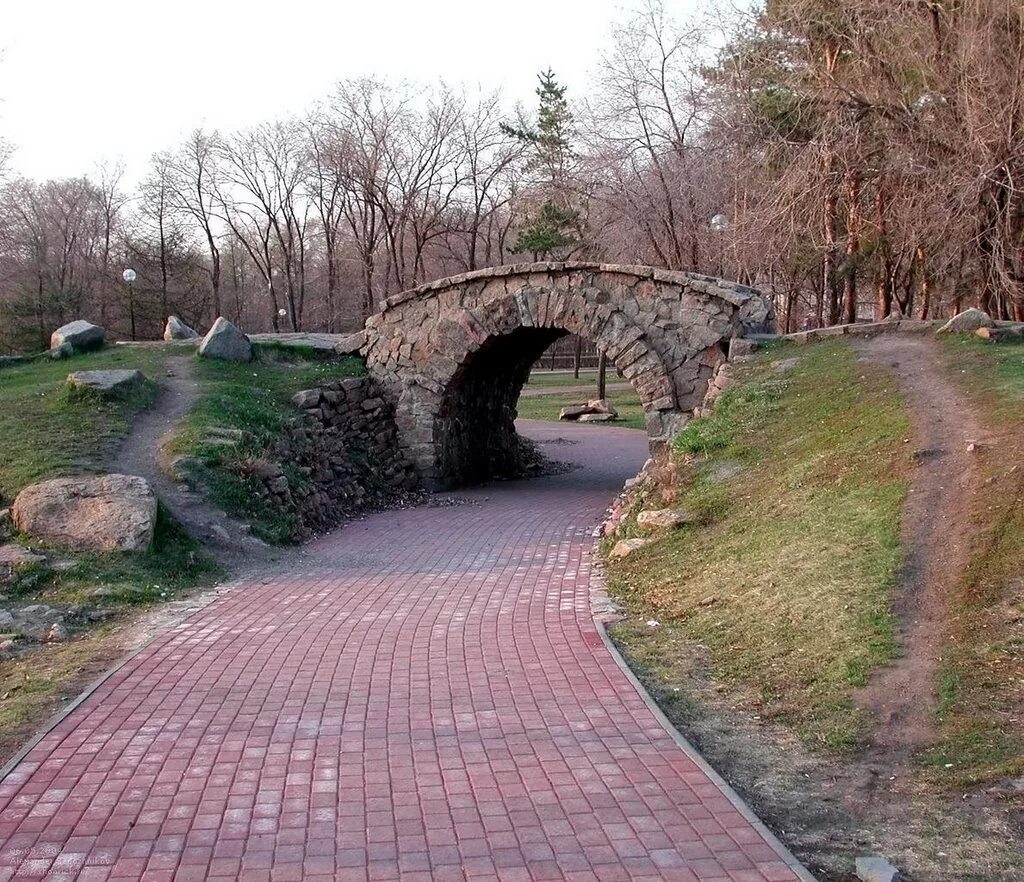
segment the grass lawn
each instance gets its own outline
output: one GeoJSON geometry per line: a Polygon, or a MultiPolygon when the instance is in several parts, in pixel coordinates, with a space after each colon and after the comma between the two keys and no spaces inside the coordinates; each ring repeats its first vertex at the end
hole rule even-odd
{"type": "MultiPolygon", "coordinates": [[[[556,394],[521,397],[517,405],[519,418],[549,421],[557,421],[560,410],[567,405],[583,402],[586,396],[576,394],[554,393],[556,394]]],[[[609,393],[607,399],[619,412],[619,420],[609,423],[583,423],[580,425],[609,425],[640,429],[645,427],[643,407],[636,393],[631,390],[609,393]]]]}
{"type": "Polygon", "coordinates": [[[971,513],[972,533],[971,559],[952,599],[951,639],[942,656],[939,717],[942,740],[926,759],[935,767],[938,779],[956,787],[1024,774],[1024,506],[1024,465],[1021,460],[1024,438],[1024,342],[1011,342],[995,344],[971,338],[947,339],[943,344],[951,375],[958,378],[989,435],[980,453],[981,476],[987,488],[971,513]]]}
{"type": "MultiPolygon", "coordinates": [[[[212,500],[229,512],[252,524],[254,533],[267,541],[280,543],[292,540],[296,524],[291,517],[253,507],[257,482],[251,475],[251,465],[268,457],[283,428],[299,412],[290,400],[296,392],[334,379],[365,375],[363,360],[354,357],[328,361],[317,358],[314,353],[262,346],[256,346],[257,360],[245,365],[199,360],[196,369],[202,390],[201,396],[171,446],[171,451],[194,457],[197,463],[196,476],[205,484],[212,500]],[[223,444],[223,431],[241,433],[237,443],[223,444]]],[[[298,485],[305,479],[283,463],[288,480],[298,485]]]]}
{"type": "MultiPolygon", "coordinates": [[[[596,391],[598,373],[596,369],[581,369],[579,379],[575,377],[572,370],[563,370],[549,371],[535,368],[531,374],[526,388],[536,388],[542,386],[574,386],[593,385],[596,391]]],[[[618,377],[615,371],[612,369],[607,372],[607,382],[610,384],[614,382],[624,382],[623,378],[618,377]]]]}
{"type": "MultiPolygon", "coordinates": [[[[612,630],[612,635],[656,692],[670,691],[680,707],[687,700],[664,680],[676,665],[679,640],[699,644],[716,680],[763,715],[785,721],[807,742],[843,751],[860,743],[865,722],[849,697],[853,688],[864,684],[870,672],[894,655],[892,593],[901,558],[899,524],[911,454],[904,442],[911,430],[898,393],[886,373],[857,363],[849,346],[837,341],[799,349],[797,366],[781,374],[771,366],[781,350],[770,351],[736,370],[742,384],[725,394],[711,417],[691,422],[675,442],[677,504],[696,512],[700,525],[678,529],[624,560],[609,562],[609,585],[630,615],[612,630]]],[[[623,534],[638,533],[628,520],[623,534]]]]}
{"type": "Polygon", "coordinates": [[[129,432],[132,416],[147,407],[154,397],[156,386],[150,383],[117,400],[104,401],[97,395],[69,389],[65,379],[71,371],[136,368],[151,378],[159,378],[165,371],[166,350],[146,347],[109,347],[56,362],[44,357],[25,364],[0,370],[0,500],[8,503],[21,488],[40,479],[68,472],[99,469],[114,445],[129,432]]]}
{"type": "MultiPolygon", "coordinates": [[[[12,608],[41,603],[61,607],[106,608],[113,617],[99,625],[82,615],[68,614],[68,623],[75,635],[69,642],[35,647],[19,657],[0,662],[0,753],[7,756],[67,699],[110,665],[122,652],[111,635],[110,622],[125,618],[133,609],[170,600],[188,590],[213,583],[221,572],[160,508],[153,546],[144,553],[73,553],[46,548],[48,563],[20,566],[12,579],[2,584],[3,605],[12,608]]],[[[122,396],[107,400],[91,390],[70,390],[65,377],[72,371],[122,368],[142,370],[149,378],[158,379],[166,372],[166,357],[179,351],[162,348],[119,346],[55,362],[45,357],[0,371],[0,494],[7,504],[24,485],[59,474],[105,470],[113,448],[129,433],[133,417],[151,404],[158,388],[152,381],[122,396]]],[[[0,535],[0,543],[12,539],[0,535]]],[[[27,537],[12,537],[27,543],[27,537]]]]}

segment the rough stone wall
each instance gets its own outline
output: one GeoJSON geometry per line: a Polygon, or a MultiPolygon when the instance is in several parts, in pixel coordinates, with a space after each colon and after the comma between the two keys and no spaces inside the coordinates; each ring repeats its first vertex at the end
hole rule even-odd
{"type": "Polygon", "coordinates": [[[595,343],[632,383],[644,405],[653,446],[661,445],[684,424],[689,412],[700,403],[715,368],[725,357],[730,338],[771,328],[771,305],[753,289],[700,275],[643,267],[585,263],[548,262],[497,267],[445,279],[389,298],[367,322],[364,350],[371,373],[380,380],[396,407],[399,442],[428,487],[473,482],[508,469],[516,446],[510,436],[515,404],[530,362],[558,335],[573,332],[595,343]],[[482,461],[481,446],[490,451],[490,462],[482,461]]]}
{"type": "Polygon", "coordinates": [[[383,397],[383,390],[374,379],[368,377],[344,379],[298,393],[293,399],[302,411],[291,423],[274,450],[272,459],[262,463],[256,475],[265,488],[264,502],[284,514],[294,515],[297,522],[295,539],[300,540],[332,526],[364,508],[389,505],[418,487],[418,476],[398,444],[393,405],[383,397]]]}

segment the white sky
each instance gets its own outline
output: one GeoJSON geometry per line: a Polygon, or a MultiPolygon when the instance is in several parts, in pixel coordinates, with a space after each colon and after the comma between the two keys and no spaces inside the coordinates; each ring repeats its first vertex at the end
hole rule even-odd
{"type": "MultiPolygon", "coordinates": [[[[173,146],[196,126],[229,130],[306,109],[342,78],[369,75],[502,87],[508,99],[532,103],[536,72],[550,64],[571,92],[581,90],[608,39],[611,23],[628,15],[630,0],[398,0],[6,0],[0,4],[0,134],[15,145],[14,170],[35,178],[70,176],[92,172],[101,160],[124,160],[130,181],[141,179],[151,153],[173,146]]],[[[696,5],[694,0],[664,0],[672,16],[682,18],[696,5]]]]}

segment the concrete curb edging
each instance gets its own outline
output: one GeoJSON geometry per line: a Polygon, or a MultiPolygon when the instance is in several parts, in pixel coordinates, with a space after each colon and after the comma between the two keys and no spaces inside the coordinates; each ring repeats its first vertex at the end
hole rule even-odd
{"type": "MultiPolygon", "coordinates": [[[[683,752],[721,791],[743,817],[763,838],[768,846],[772,848],[802,882],[817,882],[816,878],[809,872],[783,843],[773,834],[729,783],[712,767],[666,716],[632,670],[608,634],[606,611],[594,611],[592,603],[593,620],[605,648],[661,726],[672,738],[683,752]]],[[[603,575],[597,550],[593,552],[595,565],[594,575],[603,581],[603,575]]]]}

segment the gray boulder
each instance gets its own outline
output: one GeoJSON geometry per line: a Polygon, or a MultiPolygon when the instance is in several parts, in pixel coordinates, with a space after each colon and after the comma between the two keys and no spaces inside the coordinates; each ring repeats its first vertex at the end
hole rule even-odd
{"type": "Polygon", "coordinates": [[[12,508],[14,524],[21,531],[36,539],[75,550],[88,551],[143,551],[152,544],[157,516],[157,498],[144,478],[128,475],[110,474],[101,476],[85,476],[47,480],[27,487],[18,494],[12,508]]]}
{"type": "Polygon", "coordinates": [[[202,336],[176,316],[172,315],[168,317],[163,336],[164,341],[185,340],[191,340],[198,339],[202,336]]]}
{"type": "Polygon", "coordinates": [[[132,389],[145,381],[145,376],[140,370],[97,370],[74,372],[68,375],[68,383],[74,387],[93,389],[105,394],[118,393],[132,389]]]}
{"type": "Polygon", "coordinates": [[[84,320],[76,320],[62,326],[52,333],[50,341],[50,350],[58,350],[66,343],[76,352],[83,352],[101,347],[105,342],[105,329],[84,320]]]}
{"type": "Polygon", "coordinates": [[[979,328],[996,326],[994,320],[985,312],[976,308],[969,308],[951,318],[935,332],[939,334],[955,334],[964,333],[968,334],[976,332],[979,328]]]}
{"type": "Polygon", "coordinates": [[[252,360],[253,351],[251,341],[239,328],[223,317],[219,317],[205,337],[199,347],[199,355],[204,357],[237,362],[248,362],[252,360]]]}

